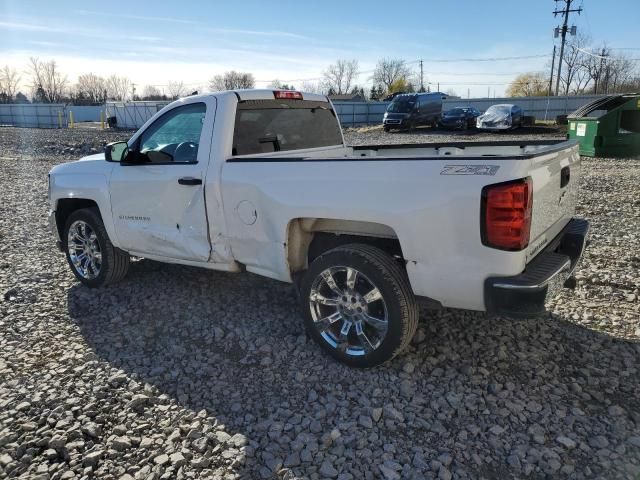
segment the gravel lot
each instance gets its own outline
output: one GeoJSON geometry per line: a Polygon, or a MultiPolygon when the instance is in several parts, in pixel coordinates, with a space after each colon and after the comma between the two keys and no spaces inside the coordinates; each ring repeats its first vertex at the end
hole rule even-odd
{"type": "MultiPolygon", "coordinates": [[[[46,173],[54,165],[102,148],[103,143],[129,137],[127,133],[80,130],[40,130],[1,128],[0,137],[0,478],[68,479],[271,478],[405,479],[440,478],[640,478],[640,160],[585,159],[579,213],[592,220],[591,243],[578,273],[578,287],[553,299],[548,316],[530,321],[488,319],[484,315],[455,310],[422,308],[422,321],[409,352],[381,368],[364,371],[348,369],[330,360],[305,336],[292,289],[287,285],[249,274],[233,275],[147,261],[135,262],[125,282],[96,291],[78,285],[47,230],[46,173]]],[[[436,141],[453,138],[425,131],[384,135],[378,128],[347,131],[349,143],[436,141]]],[[[563,134],[533,129],[509,138],[537,138],[563,134]]],[[[470,141],[480,135],[461,134],[470,141]]]]}

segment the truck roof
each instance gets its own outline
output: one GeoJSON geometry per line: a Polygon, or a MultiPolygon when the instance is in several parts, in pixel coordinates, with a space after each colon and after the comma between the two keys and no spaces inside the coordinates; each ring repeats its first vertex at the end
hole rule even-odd
{"type": "MultiPolygon", "coordinates": [[[[275,99],[274,94],[275,91],[287,91],[280,89],[238,89],[234,90],[211,92],[186,98],[199,98],[211,96],[233,95],[237,96],[240,100],[271,100],[275,99]]],[[[319,94],[303,92],[300,92],[305,100],[328,102],[327,96],[319,94]]]]}

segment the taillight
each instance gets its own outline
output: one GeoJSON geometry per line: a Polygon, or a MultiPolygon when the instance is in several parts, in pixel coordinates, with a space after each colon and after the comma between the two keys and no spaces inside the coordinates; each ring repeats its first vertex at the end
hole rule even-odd
{"type": "Polygon", "coordinates": [[[274,95],[275,99],[288,99],[303,100],[303,97],[301,92],[296,91],[292,91],[276,90],[278,91],[274,91],[274,95]]]}
{"type": "Polygon", "coordinates": [[[532,202],[532,195],[533,191],[531,177],[519,180],[486,186],[482,191],[481,224],[481,235],[483,244],[490,247],[504,250],[515,251],[525,249],[529,242],[531,224],[532,202]]]}

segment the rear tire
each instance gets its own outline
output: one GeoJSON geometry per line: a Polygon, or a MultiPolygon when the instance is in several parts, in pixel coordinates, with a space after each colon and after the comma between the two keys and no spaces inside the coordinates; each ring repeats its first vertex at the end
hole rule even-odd
{"type": "Polygon", "coordinates": [[[62,234],[62,243],[70,268],[78,280],[89,288],[95,288],[118,282],[124,278],[128,272],[130,261],[129,254],[112,245],[97,208],[87,208],[74,211],[67,220],[62,234]]]}
{"type": "Polygon", "coordinates": [[[315,259],[303,277],[300,287],[300,297],[306,331],[320,346],[334,358],[350,366],[362,368],[377,366],[395,357],[408,345],[416,330],[418,321],[418,308],[405,271],[395,259],[385,252],[372,246],[360,244],[350,244],[328,251],[315,259]]]}

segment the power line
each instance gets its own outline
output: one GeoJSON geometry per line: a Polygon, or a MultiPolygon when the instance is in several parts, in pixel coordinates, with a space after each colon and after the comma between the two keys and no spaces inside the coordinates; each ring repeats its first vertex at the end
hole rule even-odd
{"type": "Polygon", "coordinates": [[[485,62],[504,61],[526,59],[539,58],[548,57],[548,54],[538,54],[534,55],[515,56],[501,57],[475,58],[468,58],[446,59],[424,59],[424,62],[442,63],[465,62],[485,62]]]}
{"type": "Polygon", "coordinates": [[[588,55],[596,58],[605,59],[609,56],[607,55],[600,55],[592,53],[582,48],[577,47],[573,45],[570,45],[570,47],[574,49],[584,53],[588,55]]]}

